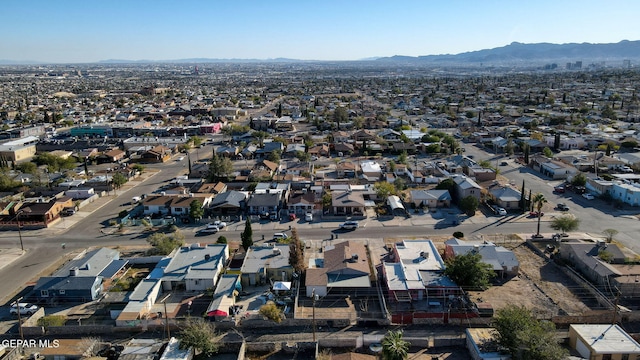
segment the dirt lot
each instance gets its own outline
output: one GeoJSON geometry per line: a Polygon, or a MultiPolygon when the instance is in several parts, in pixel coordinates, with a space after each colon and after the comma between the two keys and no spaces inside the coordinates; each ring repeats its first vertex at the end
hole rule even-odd
{"type": "Polygon", "coordinates": [[[504,246],[513,250],[520,263],[520,275],[512,278],[483,292],[471,292],[470,295],[474,300],[488,302],[496,309],[512,304],[522,305],[530,309],[538,316],[542,318],[549,318],[554,315],[579,315],[591,309],[581,300],[582,296],[576,290],[580,288],[574,281],[570,279],[554,265],[547,262],[524,244],[512,246],[504,246]]]}

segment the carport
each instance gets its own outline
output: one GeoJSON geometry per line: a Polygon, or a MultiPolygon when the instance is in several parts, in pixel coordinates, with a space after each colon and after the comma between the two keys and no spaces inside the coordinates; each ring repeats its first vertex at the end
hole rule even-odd
{"type": "Polygon", "coordinates": [[[387,202],[387,203],[390,208],[393,215],[403,215],[403,216],[407,215],[406,209],[405,208],[402,203],[402,202],[398,196],[393,195],[388,197],[387,202]]]}

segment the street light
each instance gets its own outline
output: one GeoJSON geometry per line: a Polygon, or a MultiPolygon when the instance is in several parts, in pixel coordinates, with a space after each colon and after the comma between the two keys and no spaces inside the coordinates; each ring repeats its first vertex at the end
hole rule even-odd
{"type": "Polygon", "coordinates": [[[30,213],[31,211],[32,210],[28,207],[27,207],[23,209],[19,209],[16,213],[15,220],[16,218],[19,236],[19,238],[21,249],[23,252],[24,250],[23,240],[22,237],[21,230],[20,215],[25,212],[30,213]]]}

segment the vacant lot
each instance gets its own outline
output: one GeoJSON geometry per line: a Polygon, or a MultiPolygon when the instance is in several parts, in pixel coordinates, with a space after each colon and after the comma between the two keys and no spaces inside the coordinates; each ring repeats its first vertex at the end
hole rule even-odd
{"type": "Polygon", "coordinates": [[[511,304],[522,305],[530,309],[538,316],[542,318],[548,318],[552,316],[565,314],[572,315],[579,315],[591,309],[583,302],[584,298],[578,290],[580,287],[553,264],[549,263],[531,250],[524,243],[510,248],[516,255],[520,263],[520,275],[510,279],[485,291],[469,293],[473,299],[491,303],[496,310],[511,304]]]}

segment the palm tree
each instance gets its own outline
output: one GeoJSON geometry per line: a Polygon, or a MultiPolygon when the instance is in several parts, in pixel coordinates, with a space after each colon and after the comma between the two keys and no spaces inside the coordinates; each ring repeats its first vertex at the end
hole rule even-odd
{"type": "Polygon", "coordinates": [[[540,236],[540,221],[542,213],[541,212],[542,208],[545,203],[547,203],[547,200],[542,193],[538,193],[533,197],[532,201],[537,211],[537,229],[536,236],[540,236]]]}
{"type": "Polygon", "coordinates": [[[382,358],[386,360],[405,360],[408,356],[408,351],[411,344],[403,339],[403,332],[400,330],[396,331],[389,331],[383,338],[381,343],[383,348],[382,351],[382,358]]]}

